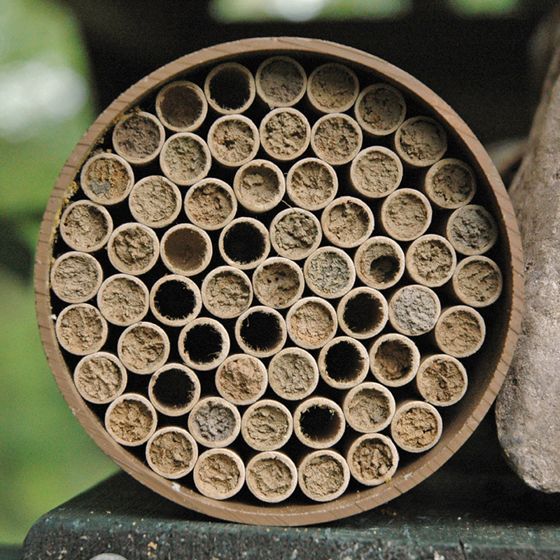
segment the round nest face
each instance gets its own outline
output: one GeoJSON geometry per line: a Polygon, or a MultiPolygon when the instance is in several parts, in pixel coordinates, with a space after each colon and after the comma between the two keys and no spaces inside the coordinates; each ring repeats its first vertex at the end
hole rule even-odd
{"type": "Polygon", "coordinates": [[[512,247],[518,245],[515,224],[506,225],[507,196],[477,141],[461,135],[466,127],[453,112],[437,112],[438,98],[408,75],[368,55],[328,43],[296,41],[287,49],[271,51],[265,39],[234,43],[226,64],[219,48],[188,56],[166,67],[166,77],[128,90],[125,110],[116,101],[91,129],[59,179],[43,224],[36,276],[41,333],[57,383],[85,426],[103,450],[147,486],[178,503],[224,519],[292,525],[327,521],[382,504],[427,477],[459,447],[487,410],[501,382],[514,341],[511,311],[518,286],[512,247]],[[438,205],[439,199],[459,200],[465,173],[435,173],[435,165],[449,157],[472,177],[473,196],[463,197],[465,211],[438,205]],[[470,308],[457,284],[473,292],[493,289],[489,306],[470,308]],[[481,256],[499,282],[469,272],[461,262],[474,256],[481,256]],[[264,92],[272,89],[284,108],[266,107],[264,92]],[[174,88],[190,92],[171,103],[160,102],[174,88]],[[294,68],[307,88],[306,97],[292,84],[294,68]],[[436,353],[438,367],[423,362],[436,353]],[[415,372],[424,371],[420,387],[415,372]]]}

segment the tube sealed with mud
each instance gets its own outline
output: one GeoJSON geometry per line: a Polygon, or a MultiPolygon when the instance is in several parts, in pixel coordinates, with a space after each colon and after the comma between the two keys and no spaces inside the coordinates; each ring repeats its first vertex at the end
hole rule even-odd
{"type": "Polygon", "coordinates": [[[405,451],[412,453],[422,453],[434,447],[442,436],[443,424],[441,416],[435,407],[423,401],[419,401],[409,400],[401,403],[398,407],[391,423],[391,435],[396,445],[405,451]]]}
{"type": "Polygon", "coordinates": [[[328,449],[315,451],[304,456],[298,467],[298,474],[299,486],[304,495],[310,499],[317,502],[326,502],[334,500],[343,494],[347,489],[350,479],[350,472],[345,458],[335,451],[328,449]]]}

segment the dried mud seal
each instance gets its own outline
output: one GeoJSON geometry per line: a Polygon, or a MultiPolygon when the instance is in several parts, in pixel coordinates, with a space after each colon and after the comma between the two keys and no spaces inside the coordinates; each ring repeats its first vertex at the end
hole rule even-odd
{"type": "Polygon", "coordinates": [[[355,270],[351,259],[346,252],[336,247],[330,247],[326,246],[318,249],[307,258],[304,265],[304,275],[308,288],[317,295],[329,299],[339,298],[348,292],[354,284],[355,280],[355,270]]]}
{"type": "Polygon", "coordinates": [[[314,357],[308,352],[299,347],[289,347],[282,350],[273,356],[269,363],[268,370],[268,377],[270,388],[281,398],[291,401],[295,401],[300,400],[312,394],[316,388],[319,380],[319,372],[317,364],[314,357]]]}
{"type": "Polygon", "coordinates": [[[305,285],[303,273],[298,265],[291,260],[280,257],[273,257],[266,260],[258,266],[253,275],[253,289],[256,297],[262,304],[277,309],[284,309],[289,307],[299,299],[303,293],[305,285]]]}
{"type": "Polygon", "coordinates": [[[443,127],[435,120],[429,117],[421,116],[417,116],[404,121],[397,130],[395,134],[395,147],[398,154],[405,163],[415,167],[426,167],[432,165],[442,158],[447,149],[447,135],[443,127]]]}
{"type": "Polygon", "coordinates": [[[357,76],[351,69],[344,65],[337,63],[328,63],[315,68],[308,78],[307,93],[310,101],[313,106],[320,111],[328,113],[344,112],[352,107],[359,93],[359,84],[357,76]]]}
{"type": "Polygon", "coordinates": [[[244,272],[231,266],[223,266],[213,269],[204,279],[201,290],[203,303],[207,310],[215,316],[222,319],[229,319],[237,317],[247,310],[251,304],[253,295],[252,285],[250,280],[244,272]]]}
{"type": "Polygon", "coordinates": [[[319,221],[311,212],[297,208],[289,208],[278,213],[273,219],[270,226],[270,239],[273,247],[280,256],[293,260],[300,260],[305,258],[318,248],[322,238],[321,225],[319,221]]]}
{"type": "Polygon", "coordinates": [[[286,107],[293,106],[302,99],[305,94],[307,82],[307,77],[304,69],[297,61],[290,57],[282,56],[275,56],[267,59],[261,63],[257,70],[255,78],[257,93],[265,103],[271,107],[286,107]]]}
{"type": "Polygon", "coordinates": [[[113,229],[113,221],[108,211],[102,206],[86,200],[80,200],[69,205],[64,211],[60,220],[59,232],[63,240],[71,249],[84,252],[94,252],[104,247],[108,241],[113,229]]]}
{"type": "Polygon", "coordinates": [[[109,260],[115,269],[120,272],[135,275],[141,275],[152,269],[159,257],[159,241],[157,236],[151,228],[138,223],[125,223],[114,230],[108,242],[108,254],[109,260]]]}
{"type": "Polygon", "coordinates": [[[98,352],[102,348],[106,341],[108,333],[107,323],[97,308],[89,304],[83,303],[71,305],[63,309],[56,319],[55,328],[56,335],[59,343],[63,349],[75,355],[82,356],[98,352]]]}
{"type": "Polygon", "coordinates": [[[184,208],[188,219],[195,225],[205,230],[213,231],[222,229],[226,225],[234,218],[237,211],[237,200],[231,187],[222,180],[211,178],[207,178],[200,181],[189,188],[185,196],[184,208]]]}
{"type": "Polygon", "coordinates": [[[398,188],[403,178],[403,166],[401,161],[395,153],[387,148],[380,146],[372,146],[361,151],[353,160],[350,169],[350,176],[352,184],[356,190],[363,196],[372,199],[382,198],[388,195],[398,188]]]}
{"type": "Polygon", "coordinates": [[[420,453],[426,451],[434,446],[440,439],[443,427],[442,419],[438,411],[431,405],[422,401],[407,401],[398,407],[391,424],[391,436],[397,446],[406,451],[413,453],[420,453]]]}
{"type": "Polygon", "coordinates": [[[165,131],[159,120],[152,114],[145,112],[134,112],[127,115],[118,122],[113,129],[112,138],[113,145],[116,153],[132,164],[143,165],[153,161],[158,155],[162,148],[165,138],[165,131]]]}
{"type": "Polygon", "coordinates": [[[434,328],[441,312],[441,307],[439,299],[435,292],[427,287],[416,284],[412,284],[399,289],[389,300],[389,320],[394,329],[400,333],[409,336],[417,336],[428,333],[434,328]]]}
{"type": "Polygon", "coordinates": [[[149,296],[148,289],[142,281],[135,277],[124,274],[116,274],[106,279],[103,283],[97,295],[97,304],[101,312],[107,321],[115,325],[122,326],[128,326],[142,320],[148,312],[149,306],[149,296]]]}
{"type": "Polygon", "coordinates": [[[402,95],[396,88],[384,83],[378,83],[368,86],[362,90],[357,99],[355,106],[355,115],[358,122],[363,129],[368,133],[375,136],[385,136],[395,132],[404,120],[406,113],[406,103],[402,95]]]}
{"type": "Polygon", "coordinates": [[[292,416],[290,412],[282,403],[269,399],[265,399],[252,404],[244,413],[241,424],[241,432],[244,440],[250,447],[258,451],[271,451],[276,450],[284,446],[288,441],[292,435],[293,427],[292,416]]]}
{"type": "Polygon", "coordinates": [[[471,256],[462,260],[457,267],[453,276],[452,284],[455,295],[465,304],[474,307],[485,307],[495,303],[500,296],[502,291],[503,283],[502,275],[499,266],[492,260],[483,256],[471,256]]]}
{"type": "Polygon", "coordinates": [[[466,255],[478,255],[486,252],[493,247],[497,240],[498,234],[497,225],[492,215],[483,207],[479,205],[467,205],[456,210],[452,213],[447,222],[446,231],[447,237],[457,252],[466,255]]]}
{"type": "Polygon", "coordinates": [[[455,251],[450,243],[444,237],[433,234],[428,234],[416,239],[409,247],[406,254],[406,264],[407,270],[411,277],[415,282],[432,288],[442,286],[450,280],[454,272],[457,261],[455,251]]]}
{"type": "Polygon", "coordinates": [[[175,184],[183,186],[189,186],[206,177],[210,169],[212,162],[209,148],[202,138],[193,133],[187,132],[181,132],[170,136],[166,141],[160,153],[159,161],[161,169],[166,177],[175,184]]]}
{"type": "Polygon", "coordinates": [[[342,495],[348,487],[350,476],[349,468],[345,459],[337,452],[330,450],[319,450],[306,455],[299,465],[298,474],[299,486],[304,495],[314,501],[321,502],[331,501],[342,495]]]}
{"type": "Polygon", "coordinates": [[[428,171],[424,180],[424,191],[430,200],[435,204],[441,208],[448,209],[455,209],[470,203],[476,192],[476,181],[474,173],[471,167],[464,162],[454,158],[447,158],[441,160],[433,165],[428,171]]]}
{"type": "Polygon", "coordinates": [[[405,268],[405,255],[399,244],[392,239],[384,236],[375,236],[368,239],[357,248],[354,258],[354,262],[357,276],[364,284],[372,288],[379,289],[384,289],[392,287],[402,278],[405,268]]]}
{"type": "Polygon", "coordinates": [[[316,349],[321,347],[334,337],[337,329],[337,318],[335,309],[326,301],[317,297],[308,297],[300,300],[293,305],[288,312],[286,322],[289,336],[296,345],[306,349],[316,349]]]}
{"type": "Polygon", "coordinates": [[[285,180],[282,171],[273,163],[269,161],[261,159],[254,159],[242,166],[236,173],[234,180],[234,190],[238,200],[241,205],[248,210],[258,213],[267,212],[277,206],[281,201],[285,192],[285,180]]]}
{"type": "Polygon", "coordinates": [[[373,382],[366,382],[353,387],[347,394],[343,402],[343,410],[348,424],[355,430],[362,433],[369,433],[378,432],[386,428],[390,424],[395,412],[395,400],[391,392],[381,384],[373,382]]]}
{"type": "Polygon", "coordinates": [[[311,146],[316,156],[332,165],[342,165],[348,163],[354,159],[360,150],[362,145],[363,137],[361,129],[354,119],[343,113],[332,113],[334,114],[325,115],[316,121],[311,131],[311,146]]]}
{"type": "Polygon", "coordinates": [[[246,476],[247,486],[253,495],[262,501],[269,503],[277,503],[286,500],[294,491],[297,486],[298,479],[297,474],[297,468],[291,459],[283,453],[275,451],[257,453],[248,463],[246,469],[246,476]]]}
{"type": "Polygon", "coordinates": [[[370,366],[372,373],[377,380],[384,385],[391,387],[400,387],[410,382],[416,376],[420,361],[420,352],[418,348],[411,339],[399,334],[393,333],[387,333],[377,338],[374,342],[370,349],[370,366]]]}
{"type": "Polygon", "coordinates": [[[131,371],[138,374],[150,374],[165,364],[169,356],[170,348],[169,340],[164,330],[157,325],[149,322],[140,322],[130,326],[124,330],[119,338],[117,348],[118,355],[122,363],[131,371]]]}
{"type": "Polygon", "coordinates": [[[385,199],[381,208],[381,222],[388,235],[399,241],[411,241],[424,234],[430,225],[432,218],[432,209],[428,200],[423,194],[416,190],[407,188],[401,188],[394,192],[385,199]]]}
{"type": "Polygon", "coordinates": [[[178,188],[166,178],[158,175],[152,175],[142,179],[135,184],[129,196],[128,200],[130,211],[135,220],[147,226],[154,228],[159,228],[170,225],[177,219],[181,209],[181,194],[178,188]]]}
{"type": "Polygon", "coordinates": [[[151,437],[147,443],[146,448],[146,459],[149,466],[158,474],[169,479],[176,479],[184,477],[191,472],[198,458],[198,448],[196,442],[186,430],[175,426],[169,426],[157,430],[151,437]]]}
{"type": "Polygon", "coordinates": [[[194,480],[197,490],[203,495],[210,498],[220,500],[231,498],[240,491],[245,481],[245,469],[244,464],[240,457],[234,452],[228,449],[209,449],[200,455],[194,469],[194,480]]]}
{"type": "Polygon", "coordinates": [[[80,184],[83,191],[90,200],[97,203],[105,205],[111,205],[119,203],[126,199],[134,183],[134,173],[129,163],[124,159],[117,155],[109,153],[100,153],[87,160],[82,169],[80,176],[80,184]]]}
{"type": "Polygon", "coordinates": [[[139,446],[145,443],[152,436],[156,429],[157,423],[157,414],[153,406],[146,398],[139,394],[133,393],[125,393],[112,402],[107,409],[105,415],[105,426],[110,435],[119,443],[125,446],[139,446]]]}
{"type": "Polygon", "coordinates": [[[71,251],[62,255],[56,259],[51,268],[50,281],[51,287],[56,296],[65,302],[70,303],[82,303],[94,297],[98,290],[103,279],[103,272],[100,264],[94,257],[86,253],[71,251]]]}
{"type": "Polygon", "coordinates": [[[398,451],[390,438],[381,434],[365,434],[354,441],[350,447],[347,455],[347,459],[351,474],[359,482],[367,486],[377,486],[390,480],[397,470],[399,459],[398,451]]]}
{"type": "Polygon", "coordinates": [[[296,159],[304,153],[309,145],[311,128],[307,119],[300,111],[292,108],[278,108],[268,113],[261,122],[259,129],[260,140],[263,148],[270,157],[280,161],[288,161],[296,159]]]}
{"type": "Polygon", "coordinates": [[[96,404],[106,404],[111,402],[121,395],[124,391],[127,383],[127,374],[126,370],[120,361],[112,354],[105,352],[98,352],[84,357],[80,361],[75,368],[73,376],[74,383],[78,391],[83,398],[89,402],[96,404]]]}
{"type": "Polygon", "coordinates": [[[314,211],[322,209],[328,205],[335,198],[338,188],[338,178],[334,169],[327,163],[317,158],[305,158],[295,163],[290,169],[287,175],[286,184],[287,193],[292,202],[302,208],[310,211],[314,211]]]}
{"type": "Polygon", "coordinates": [[[200,400],[190,412],[188,420],[188,430],[198,443],[210,448],[225,447],[229,445],[236,439],[239,434],[241,423],[241,417],[237,407],[220,397],[207,397],[200,400]]]}
{"type": "Polygon", "coordinates": [[[325,208],[321,216],[321,223],[326,238],[337,247],[348,248],[356,247],[365,241],[372,234],[374,227],[374,217],[372,212],[368,205],[361,200],[357,198],[349,196],[344,196],[336,199],[325,208]]]}
{"type": "Polygon", "coordinates": [[[480,314],[474,309],[468,306],[462,305],[446,308],[442,313],[435,327],[434,333],[436,342],[441,351],[457,358],[462,358],[470,356],[478,351],[481,347],[484,341],[486,333],[486,329],[484,320],[480,314]]]}
{"type": "Polygon", "coordinates": [[[213,156],[218,162],[227,167],[239,167],[253,159],[256,155],[260,145],[258,129],[254,123],[249,119],[240,115],[228,115],[218,119],[212,124],[208,133],[208,145],[213,156]]]}
{"type": "Polygon", "coordinates": [[[223,398],[236,405],[246,405],[251,404],[261,398],[266,390],[268,381],[267,370],[263,362],[256,357],[244,354],[235,354],[227,357],[217,369],[215,379],[216,387],[219,393],[223,398]]]}
{"type": "Polygon", "coordinates": [[[467,374],[464,366],[454,357],[444,354],[435,354],[424,359],[419,368],[416,378],[416,384],[418,391],[423,398],[429,403],[436,406],[450,406],[456,403],[463,398],[467,389],[468,381],[467,374]]]}

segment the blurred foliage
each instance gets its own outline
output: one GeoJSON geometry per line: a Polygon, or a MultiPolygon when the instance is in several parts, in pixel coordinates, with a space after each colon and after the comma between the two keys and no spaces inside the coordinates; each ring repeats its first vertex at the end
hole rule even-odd
{"type": "Polygon", "coordinates": [[[0,373],[2,381],[0,397],[0,543],[20,543],[33,522],[42,514],[113,472],[116,468],[94,445],[76,421],[60,395],[48,368],[39,339],[35,317],[32,278],[32,257],[38,233],[40,217],[57,176],[71,150],[92,120],[92,109],[87,97],[86,61],[75,23],[60,6],[46,0],[0,0],[0,193],[0,224],[3,234],[0,239],[0,373]]]}

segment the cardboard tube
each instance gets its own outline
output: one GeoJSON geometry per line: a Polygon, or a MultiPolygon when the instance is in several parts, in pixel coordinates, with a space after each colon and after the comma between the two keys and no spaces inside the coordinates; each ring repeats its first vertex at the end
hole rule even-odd
{"type": "Polygon", "coordinates": [[[207,371],[215,368],[222,363],[229,353],[230,345],[230,341],[228,333],[221,323],[211,318],[200,317],[188,323],[181,331],[179,335],[178,342],[179,353],[184,362],[191,368],[202,371],[207,371]]]}
{"type": "Polygon", "coordinates": [[[333,401],[322,397],[311,397],[299,404],[294,413],[294,432],[299,441],[306,446],[316,449],[325,449],[333,446],[340,440],[344,433],[346,425],[344,414],[340,406],[333,401]]]}
{"type": "Polygon", "coordinates": [[[58,341],[62,348],[72,354],[82,356],[98,352],[103,346],[107,340],[108,330],[107,323],[97,308],[87,303],[71,304],[62,310],[56,319],[55,330],[58,341]]]}
{"type": "Polygon", "coordinates": [[[398,283],[402,277],[405,269],[405,255],[399,244],[389,237],[381,236],[375,236],[368,239],[358,247],[354,256],[354,264],[358,278],[366,285],[372,288],[379,289],[386,289],[391,287],[398,283]]]}
{"type": "Polygon", "coordinates": [[[139,322],[128,327],[123,331],[118,340],[117,351],[119,358],[128,370],[138,374],[151,374],[163,366],[166,362],[170,352],[170,345],[168,337],[164,330],[157,325],[149,322],[139,322]]]}
{"type": "Polygon", "coordinates": [[[208,74],[204,83],[204,92],[210,106],[219,113],[227,115],[237,113],[243,113],[251,106],[255,98],[255,83],[252,73],[244,66],[235,62],[227,62],[214,67],[208,74]]]}
{"type": "Polygon", "coordinates": [[[357,385],[364,380],[369,370],[369,358],[367,350],[359,341],[347,336],[341,336],[335,338],[322,347],[318,359],[318,364],[319,372],[322,378],[328,385],[337,389],[348,389],[357,385]]]}
{"type": "Polygon", "coordinates": [[[256,402],[247,409],[243,415],[241,423],[241,433],[244,440],[250,447],[258,451],[273,451],[282,447],[287,443],[291,436],[293,431],[293,422],[291,413],[282,403],[269,399],[265,399],[256,402]]]}
{"type": "Polygon", "coordinates": [[[280,397],[286,400],[293,401],[297,401],[302,399],[311,395],[316,388],[319,380],[319,372],[317,364],[314,357],[308,352],[301,348],[293,347],[283,349],[272,357],[268,366],[268,377],[270,388],[280,397]]]}
{"type": "Polygon", "coordinates": [[[498,230],[496,222],[492,215],[483,207],[479,205],[467,205],[456,210],[449,216],[446,226],[446,236],[449,240],[457,252],[468,256],[483,254],[492,248],[496,243],[498,236],[498,230]]]}
{"type": "Polygon", "coordinates": [[[227,115],[216,120],[211,126],[208,133],[208,146],[214,158],[221,164],[227,167],[239,167],[252,160],[256,156],[260,146],[259,133],[257,128],[253,121],[241,115],[227,115]]]}
{"type": "Polygon", "coordinates": [[[299,486],[304,495],[310,499],[317,502],[326,502],[334,500],[342,495],[346,490],[348,486],[350,478],[350,472],[346,461],[343,456],[336,452],[331,450],[326,449],[313,452],[304,456],[298,467],[298,478],[299,486]]]}
{"type": "Polygon", "coordinates": [[[456,253],[449,241],[440,235],[428,234],[420,237],[413,241],[406,252],[406,268],[408,273],[414,282],[433,288],[442,286],[448,282],[453,275],[457,262],[456,253]]]}
{"type": "Polygon", "coordinates": [[[261,159],[255,159],[241,166],[236,173],[234,179],[234,190],[240,204],[249,211],[257,213],[261,213],[269,211],[276,207],[281,201],[285,192],[285,181],[283,173],[278,166],[269,161],[261,159]]]}
{"type": "Polygon", "coordinates": [[[170,83],[163,87],[157,94],[155,103],[156,113],[158,117],[165,127],[175,132],[192,132],[198,129],[204,121],[206,117],[208,109],[208,104],[204,93],[200,87],[190,81],[178,80],[170,83]]]}
{"type": "Polygon", "coordinates": [[[198,274],[204,270],[210,263],[212,256],[212,243],[208,234],[203,230],[191,224],[177,224],[166,231],[161,240],[161,257],[164,264],[171,272],[187,276],[193,276],[198,274]]]}
{"type": "Polygon", "coordinates": [[[268,229],[259,221],[253,218],[244,217],[237,218],[224,227],[220,235],[218,244],[220,253],[223,259],[230,265],[243,270],[251,269],[256,267],[265,260],[270,251],[270,241],[268,229]]]}
{"type": "Polygon", "coordinates": [[[174,417],[181,416],[189,412],[200,399],[201,391],[200,381],[195,373],[190,368],[178,363],[168,363],[160,368],[151,376],[148,388],[149,399],[156,409],[167,416],[174,417]]]}
{"type": "Polygon", "coordinates": [[[375,378],[381,383],[389,387],[400,387],[407,384],[416,376],[420,361],[420,351],[414,342],[410,339],[402,335],[394,333],[389,333],[376,338],[370,349],[370,368],[375,378]]]}
{"type": "Polygon", "coordinates": [[[399,454],[393,442],[386,436],[382,434],[364,434],[356,439],[351,445],[347,454],[347,460],[350,471],[353,477],[359,482],[367,486],[377,486],[390,481],[397,469],[399,461],[399,454]]]}
{"type": "Polygon", "coordinates": [[[198,443],[210,448],[225,447],[233,443],[239,434],[241,427],[241,417],[237,407],[220,397],[212,396],[201,399],[197,402],[190,413],[188,419],[188,430],[198,443]]]}
{"type": "Polygon", "coordinates": [[[62,255],[55,260],[51,267],[50,280],[51,287],[56,296],[65,302],[70,303],[82,303],[94,297],[98,290],[103,279],[103,272],[100,264],[94,257],[86,253],[81,252],[71,251],[62,255]]]}
{"type": "Polygon", "coordinates": [[[269,357],[277,353],[284,345],[287,339],[286,324],[282,315],[274,309],[266,306],[254,306],[245,311],[237,320],[235,326],[235,334],[236,340],[243,351],[249,354],[260,358],[269,357]]]}
{"type": "Polygon", "coordinates": [[[130,447],[135,447],[146,443],[156,430],[158,420],[156,411],[152,405],[144,396],[134,393],[125,393],[120,396],[110,404],[105,413],[104,423],[107,431],[112,438],[119,444],[130,447]]]}
{"type": "Polygon", "coordinates": [[[389,320],[393,328],[400,333],[409,336],[417,336],[425,334],[432,330],[435,326],[441,312],[441,305],[438,297],[435,292],[428,287],[416,284],[411,284],[401,288],[394,293],[389,300],[388,305],[389,320]]]}
{"type": "Polygon", "coordinates": [[[326,63],[314,69],[309,76],[307,86],[307,92],[308,98],[312,106],[318,111],[326,113],[341,113],[351,108],[356,100],[359,92],[359,82],[355,72],[348,67],[338,63],[326,63]]]}
{"type": "Polygon", "coordinates": [[[258,96],[271,108],[278,107],[289,107],[294,105],[302,99],[306,92],[307,80],[306,72],[303,68],[297,61],[290,57],[284,56],[277,56],[268,58],[261,63],[258,68],[255,77],[256,91],[258,96]]]}
{"type": "Polygon", "coordinates": [[[125,274],[116,274],[106,279],[101,286],[97,295],[97,305],[103,316],[111,323],[118,326],[128,326],[142,320],[148,312],[149,306],[149,295],[148,290],[144,283],[136,277],[125,274]]]}
{"type": "Polygon", "coordinates": [[[376,83],[368,86],[361,91],[356,101],[354,109],[356,119],[362,128],[369,134],[376,136],[385,136],[394,133],[405,119],[406,111],[406,103],[402,95],[396,88],[384,83],[376,83]]]}
{"type": "Polygon", "coordinates": [[[194,469],[194,482],[197,489],[201,494],[209,498],[220,500],[231,498],[241,490],[245,481],[245,468],[242,460],[238,454],[228,449],[209,449],[200,455],[194,469]]]}
{"type": "Polygon", "coordinates": [[[109,213],[104,207],[87,200],[79,200],[69,205],[64,211],[60,220],[59,231],[63,241],[73,250],[85,252],[94,252],[99,250],[105,246],[113,230],[113,221],[109,213]]]}
{"type": "Polygon", "coordinates": [[[238,206],[236,197],[231,187],[222,180],[213,178],[207,178],[200,181],[189,188],[185,196],[184,207],[187,217],[193,224],[205,230],[211,231],[220,230],[234,218],[237,211],[238,206]]]}
{"type": "Polygon", "coordinates": [[[130,211],[135,220],[143,224],[152,228],[159,228],[167,226],[173,223],[176,219],[181,211],[182,201],[181,194],[177,186],[164,177],[157,175],[151,175],[140,180],[134,185],[129,196],[128,202],[130,211]]]}
{"type": "Polygon", "coordinates": [[[284,309],[289,307],[298,300],[302,296],[305,285],[304,277],[300,267],[291,260],[281,257],[272,257],[261,263],[254,272],[252,277],[254,293],[261,304],[277,309],[284,309]]]}
{"type": "Polygon", "coordinates": [[[357,287],[346,294],[339,303],[337,310],[338,321],[341,329],[347,335],[357,339],[364,339],[372,337],[380,333],[386,325],[388,318],[388,306],[385,297],[377,290],[367,287],[357,287]]]}
{"type": "Polygon", "coordinates": [[[399,241],[411,241],[419,237],[425,233],[429,227],[432,219],[432,208],[427,198],[420,192],[414,189],[406,188],[400,188],[388,196],[384,201],[381,208],[381,224],[386,233],[393,238],[399,241]]]}
{"type": "Polygon", "coordinates": [[[333,244],[342,248],[351,248],[356,247],[363,243],[372,234],[374,227],[374,217],[372,212],[368,205],[358,198],[347,196],[343,196],[332,201],[323,211],[321,217],[321,223],[325,237],[333,244]]]}
{"type": "Polygon", "coordinates": [[[154,433],[147,442],[145,454],[147,463],[153,471],[167,479],[178,479],[184,477],[192,471],[198,458],[198,447],[196,442],[188,432],[180,427],[171,426],[161,428],[154,433]]]}
{"type": "Polygon", "coordinates": [[[211,154],[208,146],[204,140],[199,136],[193,133],[187,132],[181,132],[173,135],[168,138],[164,144],[160,154],[159,161],[161,169],[166,177],[171,181],[182,186],[189,186],[201,180],[206,177],[210,169],[212,162],[211,154]]]}
{"type": "Polygon", "coordinates": [[[369,199],[376,199],[385,197],[397,189],[401,182],[403,177],[403,166],[401,161],[397,155],[391,150],[382,146],[371,146],[359,152],[352,162],[350,169],[350,179],[353,186],[356,191],[363,196],[369,199]]]}
{"type": "Polygon", "coordinates": [[[223,398],[236,405],[247,405],[253,403],[262,397],[266,390],[268,385],[268,378],[266,366],[256,357],[245,354],[235,354],[227,357],[218,368],[216,372],[215,379],[216,388],[218,392],[223,398]]]}
{"type": "Polygon", "coordinates": [[[362,132],[357,122],[345,113],[334,113],[325,115],[317,120],[313,126],[311,132],[311,146],[316,156],[332,165],[342,165],[348,163],[355,158],[361,149],[363,138],[362,132]]]}
{"type": "Polygon", "coordinates": [[[484,320],[478,311],[468,306],[463,305],[459,305],[444,309],[441,314],[434,329],[434,336],[436,344],[442,352],[457,358],[464,358],[472,355],[480,349],[484,341],[486,334],[486,328],[484,320]]]}
{"type": "Polygon", "coordinates": [[[416,387],[422,398],[432,405],[442,407],[454,405],[462,399],[466,392],[468,384],[468,379],[465,367],[454,357],[444,354],[435,354],[423,358],[416,377],[416,387]]]}
{"type": "Polygon", "coordinates": [[[452,280],[452,286],[455,296],[464,304],[479,308],[488,306],[496,302],[501,294],[503,286],[503,280],[501,272],[497,264],[492,260],[484,256],[472,256],[464,259],[459,263],[454,273],[452,280]]]}
{"type": "Polygon", "coordinates": [[[87,401],[96,404],[106,404],[111,402],[121,395],[125,390],[128,376],[126,370],[120,361],[112,354],[105,352],[97,352],[82,358],[75,367],[73,376],[74,384],[82,397],[87,401]]]}
{"type": "Polygon", "coordinates": [[[304,114],[293,108],[278,108],[267,113],[260,123],[259,132],[262,147],[271,158],[281,161],[290,161],[296,159],[306,151],[310,141],[311,128],[308,120],[304,114]]]}
{"type": "Polygon", "coordinates": [[[286,189],[289,197],[294,204],[304,209],[311,211],[319,210],[325,208],[336,196],[338,189],[338,178],[334,169],[327,163],[317,158],[305,158],[298,161],[292,166],[288,172],[286,182],[286,189]]]}
{"type": "Polygon", "coordinates": [[[149,271],[156,263],[158,259],[160,247],[158,237],[152,229],[142,224],[132,222],[121,225],[114,230],[108,242],[107,248],[109,260],[115,269],[122,273],[134,275],[140,275],[149,271]]]}
{"type": "Polygon", "coordinates": [[[124,159],[117,155],[109,153],[98,153],[87,160],[82,169],[80,175],[80,184],[83,191],[90,200],[97,203],[105,205],[114,205],[126,199],[134,183],[134,173],[129,163],[124,159]]]}
{"type": "Polygon", "coordinates": [[[222,266],[214,269],[209,272],[204,279],[201,290],[202,299],[207,310],[215,316],[222,319],[229,319],[237,317],[247,310],[251,304],[253,297],[253,292],[251,282],[247,275],[243,271],[231,266],[222,266]]]}
{"type": "Polygon", "coordinates": [[[437,410],[432,405],[423,401],[411,400],[407,400],[399,405],[391,423],[391,436],[396,445],[405,451],[412,453],[422,453],[434,447],[440,439],[443,428],[443,424],[441,416],[437,410]]]}
{"type": "Polygon", "coordinates": [[[246,478],[247,486],[253,495],[258,499],[267,503],[278,503],[283,501],[290,497],[296,489],[298,481],[298,476],[297,469],[294,463],[286,454],[276,451],[266,451],[258,454],[251,458],[246,467],[246,478]]]}
{"type": "Polygon", "coordinates": [[[139,165],[145,165],[155,160],[161,150],[165,140],[165,131],[160,121],[153,115],[149,113],[140,111],[130,113],[126,115],[115,125],[112,135],[112,142],[116,153],[132,164],[139,165]]]}
{"type": "Polygon", "coordinates": [[[199,288],[192,280],[181,275],[171,274],[159,278],[153,285],[150,291],[150,308],[155,318],[165,325],[174,327],[183,326],[198,316],[202,308],[202,299],[199,288]]]}
{"type": "Polygon", "coordinates": [[[401,124],[397,130],[394,138],[395,148],[397,153],[405,163],[413,167],[427,167],[432,165],[442,158],[447,149],[447,134],[443,127],[435,120],[429,117],[423,116],[417,116],[408,119],[401,124]]]}
{"type": "Polygon", "coordinates": [[[425,176],[423,184],[423,190],[430,200],[434,204],[441,208],[448,209],[455,209],[470,203],[476,192],[476,179],[472,168],[463,161],[453,158],[445,158],[431,166],[425,176]]]}
{"type": "Polygon", "coordinates": [[[280,256],[293,260],[301,260],[307,257],[319,247],[322,238],[321,225],[318,219],[311,212],[298,208],[289,208],[278,213],[273,219],[270,225],[270,238],[273,247],[280,256]]]}
{"type": "Polygon", "coordinates": [[[355,430],[362,433],[369,433],[378,432],[386,428],[390,424],[396,410],[395,400],[391,392],[381,384],[373,382],[365,382],[355,386],[346,395],[343,402],[343,409],[347,423],[355,430]]]}
{"type": "Polygon", "coordinates": [[[286,319],[287,330],[290,337],[295,344],[306,349],[317,349],[323,346],[334,337],[338,327],[336,312],[332,305],[322,298],[316,297],[308,297],[298,300],[289,310],[286,319]]]}

